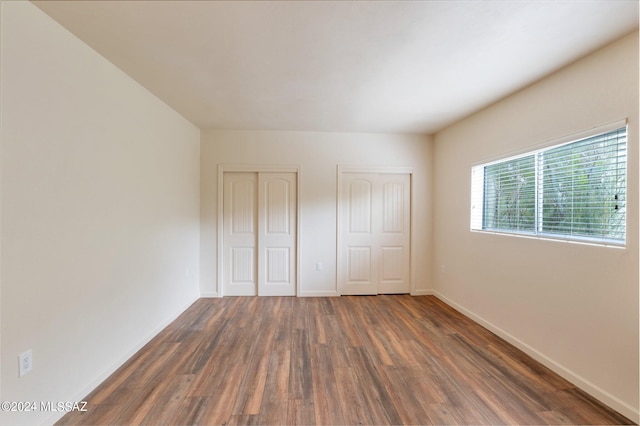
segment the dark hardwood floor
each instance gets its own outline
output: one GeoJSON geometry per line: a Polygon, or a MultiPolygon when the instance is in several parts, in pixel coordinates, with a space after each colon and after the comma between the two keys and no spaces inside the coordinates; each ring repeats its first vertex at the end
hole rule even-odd
{"type": "Polygon", "coordinates": [[[221,299],[200,299],[87,397],[89,411],[69,413],[57,424],[204,424],[303,424],[307,425],[412,424],[630,424],[628,419],[608,408],[520,351],[432,296],[394,296],[321,298],[267,297],[229,297],[221,299]]]}

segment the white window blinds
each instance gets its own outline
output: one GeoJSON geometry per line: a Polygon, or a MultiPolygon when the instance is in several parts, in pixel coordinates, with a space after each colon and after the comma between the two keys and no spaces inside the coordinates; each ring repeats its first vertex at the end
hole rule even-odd
{"type": "Polygon", "coordinates": [[[471,229],[506,233],[525,234],[543,237],[585,241],[605,244],[624,245],[626,238],[626,193],[627,132],[626,126],[617,129],[560,145],[535,151],[513,158],[473,167],[472,172],[472,200],[471,229]]]}

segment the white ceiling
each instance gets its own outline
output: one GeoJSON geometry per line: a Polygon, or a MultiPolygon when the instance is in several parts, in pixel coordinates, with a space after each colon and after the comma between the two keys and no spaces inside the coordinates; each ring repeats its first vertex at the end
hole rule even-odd
{"type": "Polygon", "coordinates": [[[255,129],[369,132],[431,133],[537,80],[638,27],[638,0],[476,1],[228,1],[35,1],[36,5],[200,128],[255,129]]]}

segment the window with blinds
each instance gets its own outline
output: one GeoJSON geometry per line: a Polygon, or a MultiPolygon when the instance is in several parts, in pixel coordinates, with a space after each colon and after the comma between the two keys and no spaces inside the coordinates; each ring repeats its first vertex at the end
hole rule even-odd
{"type": "Polygon", "coordinates": [[[578,140],[534,151],[519,156],[472,167],[471,229],[503,233],[521,234],[554,239],[575,240],[608,245],[624,246],[626,239],[626,202],[627,132],[626,126],[578,140]]]}

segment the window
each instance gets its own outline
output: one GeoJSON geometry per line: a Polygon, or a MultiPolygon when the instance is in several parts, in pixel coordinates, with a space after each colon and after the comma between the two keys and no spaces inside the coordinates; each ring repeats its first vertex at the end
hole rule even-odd
{"type": "Polygon", "coordinates": [[[472,230],[525,235],[556,239],[583,241],[608,245],[624,246],[626,238],[626,195],[627,131],[625,126],[593,136],[538,150],[514,157],[472,167],[472,197],[471,226],[472,230]]]}

